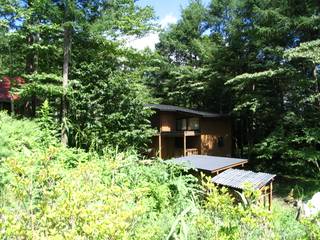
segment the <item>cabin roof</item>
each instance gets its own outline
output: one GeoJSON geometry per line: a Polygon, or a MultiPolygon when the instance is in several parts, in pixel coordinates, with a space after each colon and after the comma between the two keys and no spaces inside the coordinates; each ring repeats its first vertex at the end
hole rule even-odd
{"type": "Polygon", "coordinates": [[[206,118],[215,118],[224,117],[228,116],[228,115],[213,113],[202,111],[194,110],[182,107],[175,106],[171,105],[155,104],[148,104],[145,106],[155,110],[166,112],[176,112],[194,115],[206,118]]]}

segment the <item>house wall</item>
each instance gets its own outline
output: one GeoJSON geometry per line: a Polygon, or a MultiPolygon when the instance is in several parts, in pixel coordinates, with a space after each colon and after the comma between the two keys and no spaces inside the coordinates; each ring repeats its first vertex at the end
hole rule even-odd
{"type": "Polygon", "coordinates": [[[159,131],[160,125],[160,114],[161,113],[157,112],[153,114],[150,120],[151,122],[151,126],[159,131]]]}
{"type": "Polygon", "coordinates": [[[175,148],[175,139],[171,137],[166,137],[162,136],[162,158],[164,159],[168,159],[174,157],[177,153],[176,149],[175,148]]]}
{"type": "Polygon", "coordinates": [[[227,156],[231,156],[232,152],[232,133],[231,120],[226,118],[216,119],[203,118],[200,120],[201,134],[201,154],[204,155],[227,156]],[[223,145],[219,147],[218,141],[219,137],[223,137],[223,145]]]}

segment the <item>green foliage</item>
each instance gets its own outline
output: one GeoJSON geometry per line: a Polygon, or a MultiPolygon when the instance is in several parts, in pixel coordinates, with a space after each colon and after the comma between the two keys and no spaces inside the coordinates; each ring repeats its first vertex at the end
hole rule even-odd
{"type": "MultiPolygon", "coordinates": [[[[154,96],[159,99],[164,103],[194,108],[208,108],[206,105],[209,93],[213,91],[218,94],[225,94],[220,91],[220,87],[224,84],[213,84],[216,76],[215,71],[211,71],[210,63],[214,54],[213,52],[216,48],[218,44],[203,33],[206,31],[205,24],[206,10],[201,1],[190,1],[190,4],[182,12],[182,17],[177,24],[171,25],[168,30],[160,33],[160,42],[157,46],[157,53],[149,63],[153,68],[149,69],[149,74],[146,80],[147,84],[154,89],[154,96]]],[[[214,107],[220,110],[219,104],[214,107]]]]}
{"type": "Polygon", "coordinates": [[[305,127],[302,131],[298,121],[302,121],[296,116],[292,114],[292,115],[285,118],[286,121],[282,123],[278,129],[261,143],[256,145],[256,150],[259,158],[264,159],[271,160],[276,157],[279,160],[268,166],[282,173],[289,173],[292,175],[305,175],[313,177],[318,177],[320,169],[319,167],[320,157],[319,159],[320,154],[317,145],[320,143],[319,132],[318,128],[310,127],[305,127]]]}
{"type": "Polygon", "coordinates": [[[2,239],[12,238],[35,239],[182,239],[309,239],[317,238],[318,231],[316,219],[305,219],[301,223],[295,220],[295,212],[291,208],[276,203],[272,213],[260,206],[251,190],[244,193],[247,197],[253,196],[252,204],[245,207],[236,201],[232,194],[224,188],[219,189],[208,179],[203,179],[201,187],[196,178],[187,174],[183,170],[160,161],[153,161],[148,164],[140,160],[135,151],[120,152],[116,149],[106,148],[101,156],[94,152],[86,153],[77,149],[66,148],[55,143],[49,145],[42,140],[44,122],[50,122],[48,106],[44,103],[42,121],[38,123],[25,120],[17,120],[1,114],[1,129],[2,137],[12,144],[4,146],[11,151],[1,158],[0,210],[1,214],[0,225],[0,234],[2,239]],[[32,142],[28,150],[28,154],[20,149],[12,146],[19,141],[9,130],[11,125],[21,128],[15,134],[27,133],[26,128],[33,133],[25,137],[24,142],[32,142]]]}
{"type": "Polygon", "coordinates": [[[126,35],[141,35],[146,32],[152,30],[154,27],[150,20],[154,19],[154,13],[153,9],[149,6],[145,7],[141,7],[137,6],[133,0],[114,0],[110,1],[105,1],[104,5],[108,10],[103,13],[100,19],[97,20],[96,23],[91,26],[91,30],[94,32],[101,32],[106,33],[113,36],[126,35]]]}
{"type": "Polygon", "coordinates": [[[309,234],[309,238],[312,239],[319,239],[320,237],[320,220],[319,222],[320,217],[319,214],[315,216],[313,216],[310,220],[310,218],[301,220],[303,224],[306,228],[306,230],[309,234]]]}
{"type": "Polygon", "coordinates": [[[284,55],[290,59],[299,58],[304,58],[310,60],[314,63],[320,64],[320,40],[315,40],[313,41],[303,43],[298,47],[288,50],[284,55]]]}
{"type": "Polygon", "coordinates": [[[147,82],[156,98],[165,103],[225,113],[233,113],[234,126],[235,154],[249,158],[252,166],[264,171],[271,170],[280,173],[319,176],[319,144],[318,125],[320,100],[319,87],[319,17],[320,7],[312,0],[303,1],[239,0],[212,0],[206,7],[199,1],[191,1],[189,5],[182,10],[181,19],[161,34],[154,62],[151,61],[150,75],[147,82]]]}
{"type": "Polygon", "coordinates": [[[0,135],[1,139],[0,150],[0,159],[11,156],[11,155],[20,154],[30,155],[33,148],[42,148],[41,142],[38,138],[42,136],[42,132],[37,124],[32,121],[27,120],[19,121],[15,121],[4,112],[0,112],[0,135]]]}
{"type": "Polygon", "coordinates": [[[69,0],[53,1],[20,1],[10,0],[1,2],[0,11],[1,27],[0,56],[1,62],[0,73],[14,77],[21,76],[26,79],[26,83],[22,88],[13,89],[19,93],[20,107],[26,115],[36,116],[37,108],[47,99],[54,113],[53,117],[62,123],[68,130],[71,145],[89,148],[101,149],[109,144],[118,145],[122,148],[133,146],[143,148],[151,134],[147,119],[150,113],[142,108],[145,103],[149,103],[148,92],[141,81],[142,77],[137,69],[143,66],[144,56],[124,47],[121,39],[130,36],[141,36],[148,31],[154,29],[154,13],[152,7],[138,7],[133,0],[98,1],[94,0],[86,1],[69,0]],[[70,31],[71,51],[69,78],[74,84],[67,89],[62,89],[63,43],[63,32],[66,27],[70,31]],[[64,91],[67,90],[66,107],[70,111],[61,111],[64,91]],[[67,118],[60,116],[63,112],[68,112],[67,118]],[[86,112],[91,111],[90,115],[86,116],[86,112]]]}
{"type": "MultiPolygon", "coordinates": [[[[2,159],[1,172],[1,213],[4,218],[1,220],[2,238],[24,238],[31,239],[44,237],[49,238],[62,238],[73,239],[79,237],[87,238],[138,239],[147,239],[151,236],[163,238],[170,227],[167,223],[174,220],[174,214],[189,204],[196,179],[190,176],[184,176],[176,169],[162,163],[157,163],[147,166],[139,163],[137,155],[133,152],[121,153],[111,150],[105,150],[103,156],[99,156],[94,153],[85,153],[58,146],[40,148],[33,145],[28,156],[23,153],[11,154],[2,159]],[[166,226],[159,228],[158,223],[162,221],[166,226]],[[151,230],[146,233],[146,228],[151,230]]],[[[38,137],[38,146],[47,145],[38,137]]],[[[12,135],[5,135],[11,141],[16,141],[12,135]]],[[[14,123],[24,122],[11,119],[14,123]]]]}
{"type": "Polygon", "coordinates": [[[56,141],[57,141],[58,133],[58,125],[53,116],[52,109],[49,105],[48,101],[46,99],[43,103],[43,104],[38,113],[37,123],[38,122],[40,128],[46,137],[42,140],[47,142],[47,145],[51,144],[56,141]]]}
{"type": "Polygon", "coordinates": [[[20,101],[35,114],[37,104],[44,102],[36,122],[25,120],[19,121],[0,112],[0,199],[0,233],[3,239],[17,238],[30,239],[44,238],[61,239],[266,239],[319,239],[319,225],[318,216],[298,222],[293,209],[276,202],[271,214],[259,205],[257,192],[249,189],[240,195],[245,204],[241,204],[225,189],[219,189],[207,180],[198,185],[195,178],[178,169],[159,161],[145,166],[131,148],[143,149],[153,133],[147,120],[152,113],[143,106],[155,98],[164,103],[234,114],[237,152],[250,158],[250,163],[258,169],[277,171],[282,174],[319,176],[320,116],[319,65],[319,4],[313,0],[299,1],[213,0],[206,7],[199,0],[194,0],[182,11],[181,19],[160,34],[160,42],[155,53],[148,51],[140,52],[124,47],[121,40],[129,35],[139,36],[154,28],[152,8],[139,8],[133,0],[91,1],[62,0],[58,1],[34,1],[0,0],[0,74],[12,77],[23,76],[28,82],[20,89],[13,89],[21,95],[20,101]],[[62,88],[63,28],[70,29],[72,42],[69,78],[71,83],[67,92],[68,121],[62,123],[67,125],[71,145],[92,151],[85,152],[79,148],[63,148],[56,139],[57,122],[60,118],[62,88]]]}
{"type": "MultiPolygon", "coordinates": [[[[89,38],[86,43],[94,46],[102,51],[97,55],[91,56],[95,58],[94,64],[90,59],[91,55],[84,57],[75,70],[71,72],[72,78],[69,97],[70,103],[69,105],[70,135],[74,137],[72,144],[88,149],[93,149],[101,151],[104,147],[109,145],[123,149],[129,147],[145,148],[150,138],[154,132],[150,127],[149,118],[152,112],[143,106],[151,101],[149,90],[141,83],[142,76],[139,70],[139,66],[134,66],[135,62],[134,58],[145,58],[138,53],[131,52],[131,58],[127,57],[127,52],[123,52],[113,43],[105,39],[99,39],[89,38]],[[106,58],[113,58],[116,54],[121,61],[124,69],[118,69],[118,65],[106,60],[106,58]]],[[[79,51],[79,57],[84,53],[79,51]]]]}

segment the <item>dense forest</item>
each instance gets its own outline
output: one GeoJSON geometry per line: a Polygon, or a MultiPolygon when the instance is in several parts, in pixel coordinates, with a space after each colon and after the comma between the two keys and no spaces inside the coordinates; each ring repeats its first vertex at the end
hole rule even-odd
{"type": "Polygon", "coordinates": [[[152,103],[167,104],[230,115],[233,127],[233,156],[248,158],[251,170],[268,171],[285,177],[308,178],[317,183],[320,177],[320,6],[319,0],[211,0],[208,5],[199,0],[192,0],[181,11],[181,19],[162,30],[152,6],[142,7],[132,0],[0,0],[0,79],[22,77],[26,83],[17,84],[11,90],[12,94],[19,96],[15,102],[15,111],[12,116],[0,111],[0,207],[0,235],[2,239],[241,239],[317,239],[320,235],[318,218],[297,221],[293,208],[276,202],[272,213],[254,203],[258,193],[248,190],[247,195],[254,199],[246,204],[234,204],[234,198],[224,189],[218,189],[203,177],[200,184],[182,169],[170,166],[157,159],[145,161],[144,155],[155,132],[149,120],[153,113],[146,105],[152,103]],[[158,32],[160,40],[155,49],[138,50],[126,45],[126,39],[142,37],[151,32],[158,32]]]}
{"type": "Polygon", "coordinates": [[[199,1],[193,1],[183,10],[181,19],[160,34],[160,40],[154,52],[149,50],[139,51],[125,46],[124,39],[131,36],[139,37],[148,32],[159,31],[152,7],[139,7],[129,0],[111,1],[1,1],[1,16],[0,71],[3,76],[23,76],[28,84],[18,90],[21,98],[18,104],[23,105],[24,114],[35,117],[37,108],[45,99],[49,101],[58,124],[62,126],[61,134],[67,144],[87,149],[100,149],[108,145],[117,145],[122,149],[133,145],[139,149],[144,148],[153,132],[147,120],[151,113],[142,106],[147,103],[157,102],[228,114],[233,117],[235,156],[248,157],[254,166],[287,174],[318,176],[320,168],[319,97],[319,28],[319,4],[317,0],[303,1],[286,0],[272,1],[237,0],[223,1],[216,0],[205,6],[199,1]]]}

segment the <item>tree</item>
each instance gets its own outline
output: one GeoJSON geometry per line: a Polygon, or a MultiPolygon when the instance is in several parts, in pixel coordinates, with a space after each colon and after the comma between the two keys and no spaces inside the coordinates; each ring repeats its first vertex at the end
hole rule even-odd
{"type": "MultiPolygon", "coordinates": [[[[15,52],[15,62],[18,61],[17,66],[10,67],[10,58],[3,58],[11,69],[16,69],[14,75],[22,75],[27,79],[27,83],[20,91],[21,100],[28,99],[32,96],[36,97],[38,103],[48,99],[62,125],[61,132],[61,140],[65,145],[68,139],[67,130],[71,123],[68,119],[76,119],[67,112],[70,107],[69,95],[73,92],[68,84],[80,69],[82,64],[90,64],[95,63],[95,59],[101,49],[100,45],[105,46],[109,44],[119,47],[119,37],[125,37],[129,35],[141,35],[153,28],[153,10],[149,7],[143,8],[136,6],[133,0],[125,0],[99,1],[95,0],[85,1],[68,0],[50,1],[29,1],[3,0],[0,9],[0,17],[2,25],[6,27],[3,32],[8,39],[9,44],[2,44],[3,48],[10,48],[14,40],[15,52]],[[99,39],[97,49],[90,49],[91,59],[85,59],[80,50],[75,49],[71,51],[71,45],[76,41],[82,45],[95,38],[99,39]],[[19,62],[19,58],[28,60],[31,71],[26,71],[19,62]],[[30,41],[23,42],[30,36],[38,36],[30,41]],[[35,61],[37,66],[35,71],[35,61]]],[[[112,59],[106,59],[102,61],[115,61],[110,64],[112,68],[105,71],[113,72],[124,66],[116,57],[112,59]]],[[[108,81],[107,77],[98,75],[96,81],[108,81]]],[[[115,113],[117,108],[111,108],[115,113]]],[[[101,130],[106,126],[100,126],[101,130]]],[[[86,49],[82,46],[81,50],[86,49]]]]}
{"type": "Polygon", "coordinates": [[[86,38],[85,42],[76,36],[74,40],[74,57],[79,59],[71,71],[71,78],[70,85],[71,89],[69,98],[70,104],[70,134],[74,137],[69,144],[74,145],[87,149],[96,150],[101,152],[106,146],[117,146],[121,149],[134,146],[139,149],[145,149],[150,138],[154,132],[150,127],[149,119],[152,112],[143,106],[152,101],[149,91],[144,85],[142,81],[145,58],[144,54],[128,49],[120,48],[120,43],[113,42],[102,37],[99,38],[95,37],[86,38]],[[96,49],[95,53],[90,49],[96,49]]]}
{"type": "Polygon", "coordinates": [[[194,108],[207,108],[206,105],[207,92],[209,88],[209,81],[215,76],[215,72],[211,72],[207,62],[210,57],[211,51],[211,45],[215,44],[205,33],[206,29],[205,26],[206,10],[201,1],[191,1],[189,5],[182,12],[182,16],[178,23],[170,26],[168,30],[160,34],[160,43],[156,45],[157,51],[154,58],[149,64],[155,68],[150,69],[150,76],[148,83],[150,87],[156,87],[155,96],[161,99],[164,103],[173,104],[194,108]]]}
{"type": "Polygon", "coordinates": [[[92,28],[101,33],[120,34],[139,34],[148,28],[147,21],[153,16],[150,8],[142,9],[134,6],[134,1],[130,0],[98,1],[93,0],[91,1],[84,1],[65,0],[60,3],[63,7],[64,15],[63,21],[64,43],[63,74],[63,90],[61,114],[62,124],[61,139],[63,144],[67,145],[68,140],[67,135],[67,105],[66,94],[68,86],[70,53],[72,40],[72,34],[76,33],[76,28],[88,29],[92,28]],[[109,16],[109,12],[113,10],[116,14],[109,16]]]}

